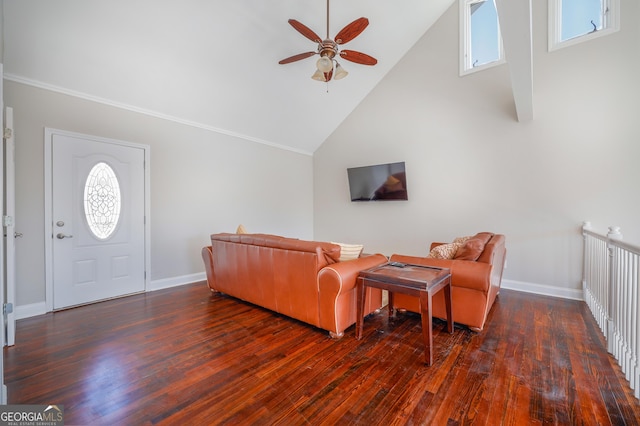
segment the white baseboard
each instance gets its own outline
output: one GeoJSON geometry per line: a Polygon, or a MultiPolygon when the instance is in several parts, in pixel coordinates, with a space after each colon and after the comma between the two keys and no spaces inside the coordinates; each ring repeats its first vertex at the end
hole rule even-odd
{"type": "Polygon", "coordinates": [[[503,279],[501,284],[501,288],[540,295],[583,301],[583,289],[576,289],[564,288],[546,285],[503,279]]]}
{"type": "Polygon", "coordinates": [[[170,278],[163,279],[151,281],[147,291],[154,291],[184,285],[206,280],[206,274],[204,272],[200,273],[193,274],[170,278]]]}
{"type": "Polygon", "coordinates": [[[35,303],[26,305],[20,305],[16,306],[15,311],[15,316],[16,320],[22,319],[45,314],[47,311],[45,302],[39,302],[35,303]]]}
{"type": "MultiPolygon", "coordinates": [[[[200,273],[165,279],[151,281],[147,291],[154,291],[184,285],[206,280],[206,276],[204,272],[200,273]]],[[[22,319],[45,314],[47,313],[46,305],[45,301],[31,304],[16,306],[15,311],[16,320],[22,319]]]]}

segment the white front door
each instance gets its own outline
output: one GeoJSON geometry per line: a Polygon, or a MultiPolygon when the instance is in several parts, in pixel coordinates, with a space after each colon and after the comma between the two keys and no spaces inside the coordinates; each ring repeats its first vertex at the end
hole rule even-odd
{"type": "Polygon", "coordinates": [[[51,146],[51,215],[53,310],[145,291],[145,150],[140,147],[125,145],[87,136],[53,132],[50,136],[51,146]]]}

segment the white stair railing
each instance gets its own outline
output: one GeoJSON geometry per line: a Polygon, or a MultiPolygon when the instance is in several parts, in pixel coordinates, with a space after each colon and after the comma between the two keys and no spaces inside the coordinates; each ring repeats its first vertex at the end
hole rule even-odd
{"type": "Polygon", "coordinates": [[[610,227],[606,236],[593,231],[589,222],[584,222],[583,227],[584,248],[583,265],[583,288],[584,298],[607,341],[607,349],[618,362],[636,397],[640,399],[640,367],[639,363],[640,349],[640,291],[640,247],[623,242],[619,227],[610,227]]]}

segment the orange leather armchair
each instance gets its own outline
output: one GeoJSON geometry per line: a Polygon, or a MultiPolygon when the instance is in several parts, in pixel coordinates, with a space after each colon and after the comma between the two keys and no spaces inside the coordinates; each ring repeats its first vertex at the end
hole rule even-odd
{"type": "MultiPolygon", "coordinates": [[[[486,319],[498,293],[500,288],[506,253],[505,236],[500,234],[481,233],[491,235],[476,260],[450,259],[441,259],[393,254],[390,260],[405,263],[446,268],[450,269],[452,284],[452,309],[454,322],[465,325],[475,331],[481,331],[484,327],[486,319]]],[[[394,307],[420,313],[419,298],[402,294],[395,294],[394,299],[394,307]]],[[[432,315],[438,318],[446,319],[446,315],[443,292],[438,292],[433,298],[432,315]]],[[[435,247],[445,243],[432,243],[431,250],[435,247]]]]}

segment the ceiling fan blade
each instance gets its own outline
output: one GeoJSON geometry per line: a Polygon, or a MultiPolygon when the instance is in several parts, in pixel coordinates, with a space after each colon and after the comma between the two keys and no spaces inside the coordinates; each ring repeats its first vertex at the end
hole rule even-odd
{"type": "Polygon", "coordinates": [[[342,50],[339,54],[342,58],[359,64],[369,65],[373,65],[377,64],[377,59],[374,58],[366,54],[359,52],[351,50],[342,50]]]}
{"type": "Polygon", "coordinates": [[[352,40],[360,34],[368,26],[369,22],[367,18],[362,17],[355,20],[346,26],[336,35],[335,40],[336,44],[344,44],[352,40]]]}
{"type": "Polygon", "coordinates": [[[310,40],[319,44],[322,40],[314,31],[310,29],[306,26],[298,21],[294,19],[289,19],[288,21],[290,25],[296,29],[297,31],[310,40]]]}
{"type": "Polygon", "coordinates": [[[286,64],[300,60],[307,58],[316,54],[318,53],[316,52],[311,51],[309,52],[301,53],[284,59],[279,61],[278,63],[281,64],[286,64]]]}

